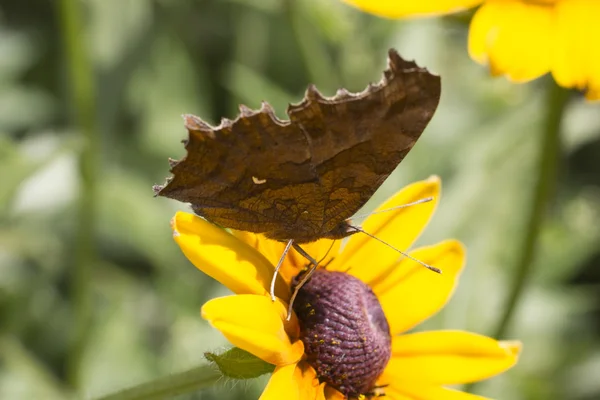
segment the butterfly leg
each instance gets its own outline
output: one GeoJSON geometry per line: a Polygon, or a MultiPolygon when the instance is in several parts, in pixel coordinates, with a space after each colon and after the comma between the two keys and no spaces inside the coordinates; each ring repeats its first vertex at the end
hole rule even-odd
{"type": "Polygon", "coordinates": [[[293,243],[292,245],[296,251],[297,251],[311,263],[311,266],[302,278],[295,287],[291,297],[288,309],[287,320],[290,320],[293,309],[293,305],[296,297],[299,291],[302,287],[310,278],[317,268],[318,266],[318,262],[297,244],[293,243]]]}
{"type": "Polygon", "coordinates": [[[270,286],[270,293],[273,303],[276,299],[274,291],[275,289],[275,284],[278,273],[288,252],[293,244],[293,239],[290,239],[287,243],[282,255],[280,258],[278,263],[274,271],[274,272],[270,286]]]}

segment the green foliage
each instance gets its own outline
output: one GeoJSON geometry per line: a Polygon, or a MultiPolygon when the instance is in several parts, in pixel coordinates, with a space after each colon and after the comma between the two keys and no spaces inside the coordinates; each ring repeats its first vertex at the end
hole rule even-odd
{"type": "Polygon", "coordinates": [[[220,354],[208,352],[204,354],[207,360],[215,364],[224,376],[234,379],[253,379],[265,374],[274,372],[274,366],[241,349],[235,347],[220,354]]]}

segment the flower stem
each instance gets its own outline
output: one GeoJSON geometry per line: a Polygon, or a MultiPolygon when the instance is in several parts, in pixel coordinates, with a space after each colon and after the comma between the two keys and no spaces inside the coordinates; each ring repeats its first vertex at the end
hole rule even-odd
{"type": "Polygon", "coordinates": [[[557,173],[557,166],[560,155],[560,131],[562,119],[569,97],[569,91],[558,86],[553,80],[549,79],[549,86],[547,90],[546,118],[544,123],[539,150],[535,189],[532,195],[530,207],[528,212],[525,236],[515,270],[515,273],[504,311],[494,331],[493,337],[500,339],[505,336],[529,278],[532,274],[535,261],[535,257],[539,236],[547,207],[555,184],[557,173]]]}
{"type": "Polygon", "coordinates": [[[292,32],[303,62],[309,77],[312,82],[320,84],[321,89],[328,89],[341,87],[339,76],[340,76],[332,65],[332,61],[324,46],[317,30],[311,24],[310,16],[306,13],[302,3],[296,0],[286,0],[282,2],[284,12],[292,32]]]}
{"type": "Polygon", "coordinates": [[[86,51],[87,47],[83,41],[85,37],[81,20],[82,14],[80,7],[81,2],[77,0],[61,0],[56,3],[69,82],[70,87],[75,121],[82,134],[83,142],[79,157],[80,194],[78,200],[78,224],[75,247],[75,258],[71,273],[70,282],[74,320],[74,329],[67,366],[68,379],[72,387],[77,389],[80,384],[81,360],[87,339],[91,320],[91,299],[89,274],[95,259],[94,233],[96,204],[96,155],[100,147],[100,139],[97,127],[95,100],[95,91],[93,71],[86,51]]]}
{"type": "Polygon", "coordinates": [[[130,388],[96,399],[97,400],[145,400],[170,398],[177,395],[188,393],[211,386],[223,377],[222,375],[214,366],[206,364],[184,372],[161,378],[130,388]]]}
{"type": "MultiPolygon", "coordinates": [[[[528,211],[525,236],[520,250],[510,291],[507,297],[506,305],[492,336],[499,339],[504,338],[509,327],[528,281],[533,272],[535,261],[535,254],[544,217],[555,184],[557,172],[557,166],[560,154],[560,131],[562,119],[569,99],[569,91],[558,86],[551,78],[547,92],[546,116],[540,140],[537,168],[535,172],[536,184],[531,198],[530,207],[528,211]]],[[[469,384],[465,390],[469,392],[473,391],[475,384],[469,384]]]]}

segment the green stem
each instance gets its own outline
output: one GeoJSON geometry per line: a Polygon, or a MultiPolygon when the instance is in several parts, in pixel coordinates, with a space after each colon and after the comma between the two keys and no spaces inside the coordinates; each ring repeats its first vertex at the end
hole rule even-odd
{"type": "Polygon", "coordinates": [[[93,70],[86,50],[88,48],[83,41],[85,37],[79,0],[61,0],[56,3],[61,31],[75,120],[84,140],[79,159],[80,194],[78,201],[78,226],[75,247],[75,260],[71,273],[71,291],[74,310],[74,322],[73,339],[68,360],[68,378],[74,389],[80,386],[80,366],[91,321],[90,271],[95,259],[94,232],[96,204],[96,155],[100,147],[100,140],[96,122],[95,91],[93,70]]]}
{"type": "Polygon", "coordinates": [[[319,34],[315,21],[311,21],[310,17],[306,12],[302,3],[296,0],[286,0],[282,2],[284,12],[292,31],[310,80],[314,83],[319,83],[320,90],[335,90],[341,86],[339,77],[340,75],[332,65],[332,60],[325,47],[323,39],[319,34]]]}
{"type": "Polygon", "coordinates": [[[16,375],[27,376],[35,383],[36,388],[48,398],[57,399],[71,399],[73,396],[69,390],[52,372],[47,365],[22,344],[18,338],[9,334],[0,336],[0,360],[2,360],[3,370],[10,371],[16,375]]]}
{"type": "MultiPolygon", "coordinates": [[[[517,262],[511,288],[507,298],[506,305],[492,336],[499,339],[504,338],[509,327],[529,279],[533,272],[535,263],[535,256],[542,224],[556,179],[558,162],[560,154],[560,132],[562,119],[569,97],[569,91],[559,87],[553,80],[549,79],[550,83],[547,92],[546,117],[544,123],[539,149],[535,187],[528,212],[525,236],[520,252],[520,256],[517,262]]],[[[467,387],[467,391],[472,391],[476,384],[472,384],[467,387]]]]}
{"type": "Polygon", "coordinates": [[[203,365],[187,371],[162,378],[130,388],[96,399],[97,400],[139,400],[166,399],[178,395],[191,392],[214,385],[218,380],[222,378],[222,374],[214,367],[210,365],[203,365]]]}
{"type": "Polygon", "coordinates": [[[550,80],[547,95],[546,114],[538,159],[538,168],[536,172],[536,181],[535,188],[528,213],[525,237],[516,266],[515,273],[504,311],[494,332],[493,337],[500,339],[504,337],[511,322],[529,278],[532,274],[535,261],[535,256],[542,224],[544,220],[544,216],[555,184],[557,173],[557,166],[560,155],[560,132],[562,119],[569,97],[569,91],[558,86],[553,80],[550,80]]]}

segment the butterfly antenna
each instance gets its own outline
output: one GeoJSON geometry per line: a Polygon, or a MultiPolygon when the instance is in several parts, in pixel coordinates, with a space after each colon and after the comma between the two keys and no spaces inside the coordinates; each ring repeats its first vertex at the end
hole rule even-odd
{"type": "Polygon", "coordinates": [[[402,208],[404,208],[432,201],[435,197],[428,197],[426,198],[420,199],[413,202],[408,203],[400,205],[394,207],[365,214],[354,216],[347,219],[345,220],[364,218],[373,215],[387,212],[402,208]]]}
{"type": "Polygon", "coordinates": [[[402,251],[388,243],[378,238],[374,235],[365,231],[361,228],[356,226],[351,225],[350,227],[354,229],[359,232],[361,232],[373,239],[374,239],[387,246],[411,260],[418,263],[423,266],[430,270],[440,274],[443,272],[437,268],[427,264],[417,259],[402,251]]]}
{"type": "Polygon", "coordinates": [[[287,242],[287,243],[285,248],[274,271],[272,279],[270,286],[270,291],[271,299],[273,302],[276,300],[275,293],[275,285],[277,276],[282,265],[284,260],[286,257],[293,243],[293,239],[292,239],[287,242]]]}

